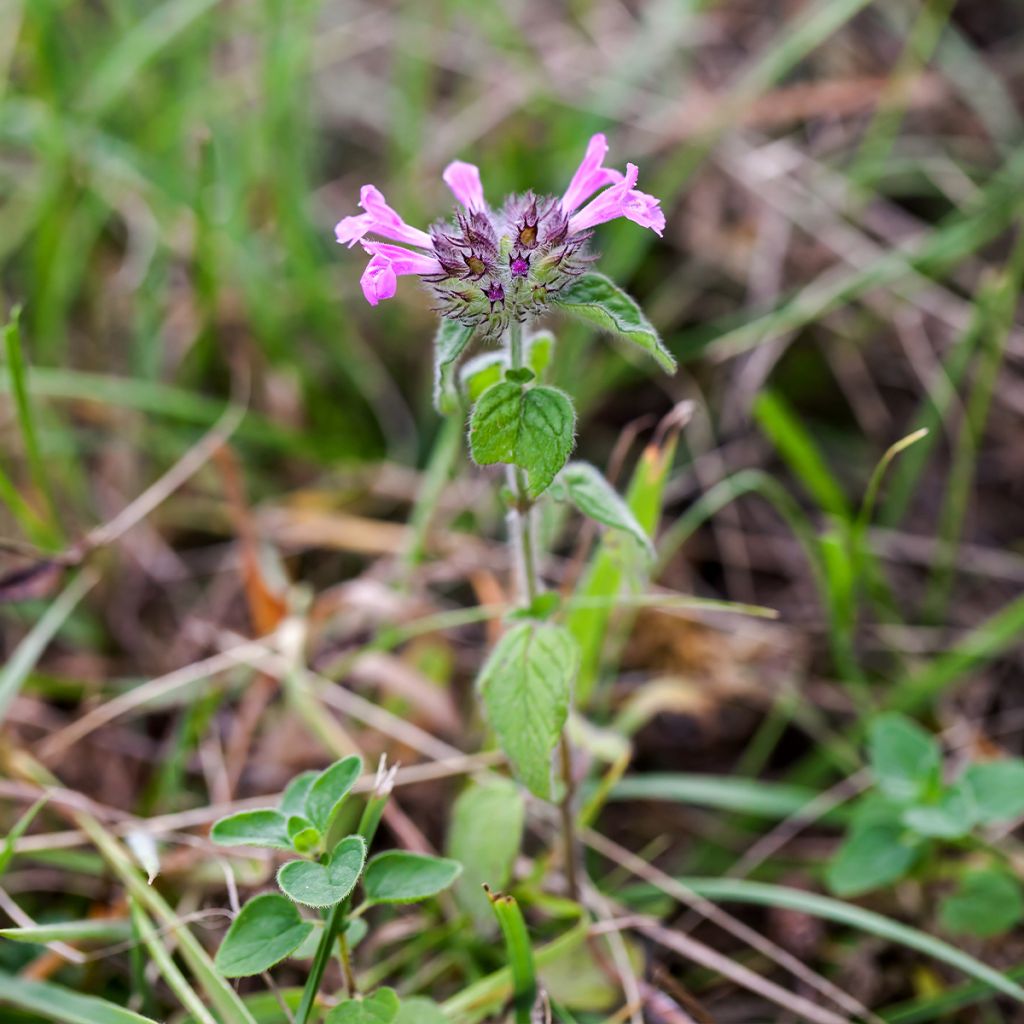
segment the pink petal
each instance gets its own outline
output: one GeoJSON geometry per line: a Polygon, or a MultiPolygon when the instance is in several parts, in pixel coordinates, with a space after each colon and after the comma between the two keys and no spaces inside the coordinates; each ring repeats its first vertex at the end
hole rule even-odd
{"type": "Polygon", "coordinates": [[[614,169],[602,167],[608,148],[604,134],[598,133],[591,137],[584,157],[561,200],[562,211],[570,214],[598,190],[610,184],[615,184],[623,179],[622,173],[614,169]]]}
{"type": "Polygon", "coordinates": [[[376,234],[397,241],[430,249],[432,243],[428,233],[408,225],[386,202],[382,193],[372,185],[365,185],[361,190],[360,206],[367,212],[362,214],[343,218],[335,227],[336,238],[339,243],[351,246],[368,234],[376,234]]]}
{"type": "Polygon", "coordinates": [[[638,179],[638,168],[633,164],[627,164],[627,172],[623,180],[604,191],[570,219],[568,229],[570,234],[575,234],[618,217],[625,217],[645,227],[650,228],[660,235],[665,228],[665,217],[660,208],[660,200],[633,188],[638,179]]]}
{"type": "Polygon", "coordinates": [[[377,255],[371,259],[360,279],[360,284],[365,298],[373,307],[380,301],[394,296],[397,290],[397,276],[390,262],[386,257],[377,255]]]}
{"type": "Polygon", "coordinates": [[[435,257],[409,250],[399,246],[383,243],[368,241],[363,243],[364,250],[373,256],[382,258],[388,262],[396,275],[414,274],[421,275],[437,274],[442,272],[441,264],[435,257]]]}
{"type": "Polygon", "coordinates": [[[481,211],[485,209],[485,201],[479,169],[474,165],[459,161],[451,162],[445,169],[442,177],[459,202],[470,211],[481,211]]]}
{"type": "Polygon", "coordinates": [[[373,220],[370,214],[364,214],[345,217],[335,226],[336,241],[340,244],[347,244],[350,248],[372,229],[373,220]]]}

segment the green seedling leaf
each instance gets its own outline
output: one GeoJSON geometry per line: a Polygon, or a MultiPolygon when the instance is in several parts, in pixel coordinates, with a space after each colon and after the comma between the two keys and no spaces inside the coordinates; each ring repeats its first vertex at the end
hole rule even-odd
{"type": "Polygon", "coordinates": [[[826,880],[831,890],[838,896],[851,897],[894,882],[905,876],[917,859],[918,847],[906,838],[904,829],[898,826],[883,824],[874,824],[853,831],[842,844],[826,870],[826,880]]]}
{"type": "Polygon", "coordinates": [[[450,1024],[449,1019],[435,1002],[425,997],[416,996],[403,1001],[397,1015],[394,1020],[394,1024],[450,1024]]]}
{"type": "Polygon", "coordinates": [[[981,870],[964,874],[958,890],[941,902],[939,914],[944,929],[954,934],[966,934],[981,937],[991,937],[1008,931],[1024,917],[1024,895],[1016,879],[1002,870],[981,870]]]}
{"type": "Polygon", "coordinates": [[[337,811],[361,773],[363,765],[359,755],[351,755],[336,762],[323,771],[310,785],[305,801],[305,815],[322,834],[326,834],[337,811]]]}
{"type": "Polygon", "coordinates": [[[262,809],[237,813],[218,820],[213,826],[210,833],[211,840],[218,845],[231,846],[237,845],[275,848],[292,851],[292,843],[289,835],[285,816],[275,809],[262,809]]]}
{"type": "Polygon", "coordinates": [[[653,555],[653,547],[650,539],[627,504],[598,470],[587,462],[569,462],[558,475],[552,487],[552,496],[557,500],[571,503],[585,515],[606,526],[626,533],[633,537],[649,555],[653,555]]]}
{"type": "Polygon", "coordinates": [[[488,932],[496,922],[482,887],[485,882],[499,889],[504,888],[510,879],[513,864],[520,848],[525,818],[525,804],[519,787],[509,779],[495,778],[479,783],[471,783],[460,795],[453,806],[447,850],[450,856],[464,865],[463,873],[455,883],[454,896],[460,908],[471,916],[477,932],[488,932]]]}
{"type": "Polygon", "coordinates": [[[368,903],[413,903],[432,897],[451,886],[462,871],[462,864],[449,859],[403,851],[389,851],[372,858],[367,866],[363,885],[368,903]]]}
{"type": "Polygon", "coordinates": [[[871,770],[880,789],[893,798],[911,800],[922,796],[937,784],[941,769],[941,755],[938,743],[935,738],[906,716],[896,713],[887,713],[877,717],[870,726],[868,737],[868,753],[871,770]]]}
{"type": "Polygon", "coordinates": [[[535,377],[534,371],[526,367],[505,370],[505,379],[511,382],[521,384],[529,384],[535,377]]]}
{"type": "Polygon", "coordinates": [[[327,1016],[325,1024],[393,1024],[399,1014],[400,1004],[398,997],[393,989],[384,987],[363,998],[347,1000],[335,1007],[327,1016]]]}
{"type": "Polygon", "coordinates": [[[605,276],[591,271],[579,277],[559,294],[555,304],[567,313],[595,324],[603,330],[632,342],[650,354],[666,373],[675,373],[676,360],[664,345],[658,333],[645,316],[636,301],[605,276]]]}
{"type": "Polygon", "coordinates": [[[985,824],[1010,821],[1024,815],[1024,761],[1014,758],[969,765],[959,783],[969,792],[973,800],[976,823],[985,824]]]}
{"type": "Polygon", "coordinates": [[[214,964],[225,978],[245,977],[262,973],[296,951],[314,930],[313,923],[302,919],[296,906],[286,897],[276,893],[264,893],[247,902],[230,926],[215,957],[214,964]]]}
{"type": "Polygon", "coordinates": [[[517,774],[533,793],[546,799],[551,796],[551,757],[568,716],[572,684],[578,661],[578,647],[570,635],[563,627],[546,623],[524,623],[509,630],[501,639],[482,668],[478,681],[488,718],[517,774]]]}
{"type": "Polygon", "coordinates": [[[305,855],[316,849],[320,843],[322,838],[321,833],[305,818],[299,815],[293,815],[288,820],[287,826],[293,847],[298,852],[305,855]]]}
{"type": "Polygon", "coordinates": [[[434,361],[435,371],[434,404],[437,411],[443,414],[450,414],[458,411],[459,401],[457,390],[455,386],[455,368],[459,358],[472,338],[474,328],[465,326],[455,321],[442,318],[434,342],[434,361]]]}
{"type": "Polygon", "coordinates": [[[320,774],[313,769],[299,774],[290,781],[283,792],[279,808],[285,816],[304,815],[306,800],[309,790],[320,774]]]}
{"type": "Polygon", "coordinates": [[[921,836],[946,839],[957,839],[969,833],[975,821],[976,809],[969,793],[959,784],[944,789],[934,804],[919,804],[906,809],[901,816],[903,823],[921,836]]]}
{"type": "Polygon", "coordinates": [[[509,621],[528,620],[536,620],[541,621],[552,618],[561,609],[562,603],[561,596],[555,591],[546,591],[536,596],[526,607],[514,610],[508,616],[509,621]]]}
{"type": "Polygon", "coordinates": [[[473,411],[470,422],[470,446],[473,459],[480,465],[501,463],[519,466],[527,475],[529,497],[535,498],[545,491],[568,458],[575,441],[575,414],[569,398],[559,390],[544,386],[525,388],[516,383],[504,381],[490,387],[482,394],[473,411]]]}
{"type": "Polygon", "coordinates": [[[326,865],[302,860],[291,861],[283,866],[278,873],[278,883],[283,892],[296,902],[308,906],[320,908],[334,906],[350,894],[359,878],[364,865],[366,852],[365,842],[360,835],[351,835],[340,841],[326,865]]]}

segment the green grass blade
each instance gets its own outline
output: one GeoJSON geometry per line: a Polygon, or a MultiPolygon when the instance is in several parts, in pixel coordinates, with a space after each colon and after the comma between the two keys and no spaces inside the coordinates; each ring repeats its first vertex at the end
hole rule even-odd
{"type": "Polygon", "coordinates": [[[36,489],[45,499],[50,519],[45,532],[48,546],[56,548],[61,547],[62,537],[55,505],[44,463],[39,446],[34,413],[26,381],[27,372],[21,340],[19,320],[20,310],[15,309],[3,332],[5,355],[18,420],[24,444],[30,477],[36,489]]]}
{"type": "Polygon", "coordinates": [[[841,487],[829,469],[818,448],[785,400],[779,395],[770,391],[764,391],[758,396],[753,409],[756,420],[782,457],[807,491],[824,510],[847,522],[851,519],[848,501],[841,487]]]}
{"type": "Polygon", "coordinates": [[[43,944],[59,941],[68,942],[89,941],[120,942],[131,937],[131,927],[129,921],[114,919],[84,919],[86,920],[58,922],[0,929],[0,937],[17,942],[43,944]]]}
{"type": "Polygon", "coordinates": [[[158,1024],[150,1018],[139,1015],[100,998],[79,994],[60,986],[46,982],[29,980],[0,970],[0,1002],[37,1014],[58,1024],[158,1024]]]}
{"type": "Polygon", "coordinates": [[[8,708],[50,642],[81,600],[97,581],[96,575],[87,568],[72,579],[26,635],[0,670],[0,723],[4,718],[8,708]]]}
{"type": "Polygon", "coordinates": [[[681,882],[698,894],[712,901],[747,903],[793,910],[842,924],[917,951],[949,965],[1024,1004],[1024,989],[1000,972],[944,941],[857,905],[797,889],[737,879],[684,878],[681,882]]]}

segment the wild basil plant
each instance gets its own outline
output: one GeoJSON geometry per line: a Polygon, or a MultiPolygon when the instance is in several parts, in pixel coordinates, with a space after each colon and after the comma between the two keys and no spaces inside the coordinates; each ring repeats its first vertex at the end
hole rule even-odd
{"type": "Polygon", "coordinates": [[[381,768],[353,833],[339,835],[339,815],[362,771],[362,760],[350,755],[320,772],[304,772],[288,783],[278,807],[239,812],[215,822],[210,838],[219,845],[267,847],[296,855],[276,873],[280,893],[263,893],[249,900],[235,917],[217,953],[215,964],[224,977],[236,978],[261,974],[287,957],[313,956],[313,965],[295,1015],[295,1024],[307,1024],[323,975],[337,945],[349,997],[329,1012],[325,1024],[350,1024],[355,1021],[426,1021],[430,1012],[420,1004],[404,1009],[394,991],[384,987],[358,998],[349,958],[350,950],[366,933],[365,911],[379,904],[410,904],[428,899],[447,889],[461,873],[461,865],[453,860],[397,850],[367,856],[392,786],[394,771],[381,768]],[[307,918],[299,908],[321,911],[322,921],[307,918]],[[362,900],[353,907],[356,888],[361,885],[362,900]]]}
{"type": "Polygon", "coordinates": [[[492,208],[485,195],[477,167],[461,162],[449,164],[442,176],[458,201],[452,219],[438,221],[427,231],[407,224],[372,184],[361,189],[362,214],[343,218],[335,229],[338,242],[361,245],[370,258],[360,281],[365,298],[373,305],[396,294],[398,276],[415,275],[424,284],[441,319],[435,342],[435,402],[440,412],[458,416],[469,402],[469,452],[479,466],[505,466],[508,527],[518,586],[518,609],[482,669],[477,683],[488,719],[518,778],[538,797],[562,800],[570,889],[574,889],[571,829],[571,769],[564,735],[579,656],[573,636],[557,619],[559,601],[542,586],[535,512],[540,501],[568,502],[603,525],[627,533],[649,551],[651,542],[625,502],[592,464],[568,461],[575,445],[575,412],[570,396],[542,381],[553,339],[550,333],[536,330],[539,321],[554,311],[575,316],[644,349],[669,373],[676,363],[635,301],[592,267],[598,256],[590,247],[593,227],[622,216],[661,235],[666,222],[657,199],[637,189],[638,168],[628,163],[625,173],[603,165],[608,148],[604,135],[592,136],[582,161],[562,197],[524,192],[492,208]],[[489,348],[457,372],[457,364],[474,337],[489,348]],[[559,793],[552,779],[552,761],[561,743],[562,786],[559,793]]]}

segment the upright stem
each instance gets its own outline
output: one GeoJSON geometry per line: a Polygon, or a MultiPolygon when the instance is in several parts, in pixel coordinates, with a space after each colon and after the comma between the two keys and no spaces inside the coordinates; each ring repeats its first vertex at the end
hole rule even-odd
{"type": "MultiPolygon", "coordinates": [[[[533,506],[528,494],[524,472],[521,468],[511,465],[507,467],[508,485],[513,494],[513,503],[508,515],[509,532],[515,566],[520,605],[529,606],[541,591],[537,570],[537,552],[533,530],[533,506]]],[[[567,731],[563,729],[560,744],[560,773],[564,782],[560,808],[563,835],[566,881],[570,897],[576,901],[579,897],[576,869],[576,856],[577,846],[573,806],[575,796],[570,747],[567,731]]],[[[508,333],[508,351],[510,368],[516,370],[524,367],[523,326],[515,321],[510,325],[508,333]]]]}
{"type": "MultiPolygon", "coordinates": [[[[537,557],[532,526],[532,503],[528,496],[524,471],[516,466],[510,464],[507,468],[507,480],[514,497],[514,502],[508,513],[509,532],[513,550],[520,603],[525,606],[530,604],[540,592],[537,570],[537,557]]],[[[517,322],[510,325],[508,333],[508,349],[510,368],[518,370],[524,367],[523,326],[517,322]]]]}

